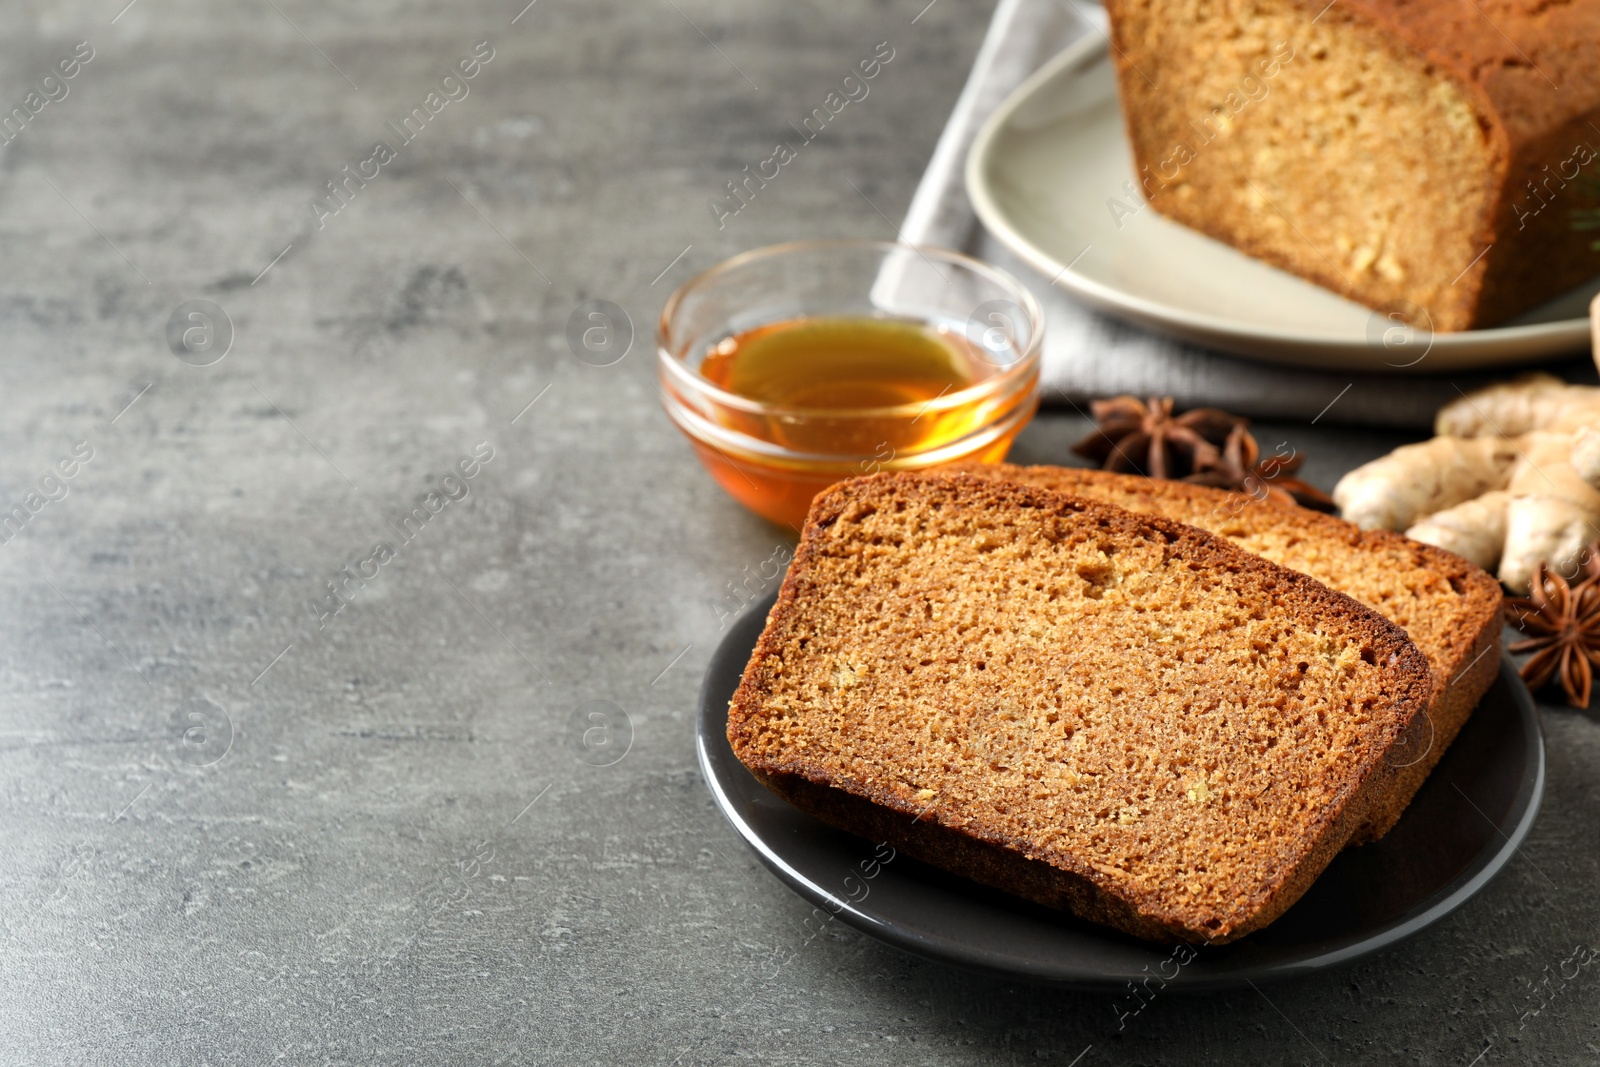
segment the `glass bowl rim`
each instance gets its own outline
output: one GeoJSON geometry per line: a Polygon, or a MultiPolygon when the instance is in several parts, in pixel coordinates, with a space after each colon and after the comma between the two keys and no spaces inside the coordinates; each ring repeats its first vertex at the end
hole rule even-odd
{"type": "Polygon", "coordinates": [[[1006,271],[969,255],[941,247],[865,238],[833,238],[791,241],[751,249],[728,258],[682,282],[666,300],[658,320],[656,342],[658,361],[663,371],[695,395],[702,396],[722,406],[747,413],[805,418],[877,419],[944,410],[1013,389],[1015,379],[1027,376],[1039,364],[1046,324],[1042,307],[1027,286],[1006,271]],[[673,317],[684,298],[694,290],[727,273],[758,260],[800,253],[877,250],[881,253],[910,250],[925,258],[936,257],[971,271],[1012,294],[1033,325],[1028,344],[1016,361],[993,377],[925,402],[866,408],[824,408],[788,407],[764,403],[723,389],[685,365],[667,346],[667,335],[673,317]]]}

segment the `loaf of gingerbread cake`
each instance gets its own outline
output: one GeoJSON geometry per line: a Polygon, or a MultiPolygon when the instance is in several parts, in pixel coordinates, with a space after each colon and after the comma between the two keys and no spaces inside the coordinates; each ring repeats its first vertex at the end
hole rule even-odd
{"type": "Polygon", "coordinates": [[[1499,323],[1600,274],[1600,256],[1590,230],[1600,189],[1600,0],[1106,0],[1122,104],[1143,195],[1161,214],[1417,327],[1455,331],[1499,323]]]}

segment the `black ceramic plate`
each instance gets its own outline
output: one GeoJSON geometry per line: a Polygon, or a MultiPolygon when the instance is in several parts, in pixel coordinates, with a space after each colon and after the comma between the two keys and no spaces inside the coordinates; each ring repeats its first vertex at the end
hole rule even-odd
{"type": "Polygon", "coordinates": [[[768,792],[737,761],[725,739],[727,707],[775,597],[755,605],[735,622],[713,656],[702,688],[697,731],[701,766],[717,803],[759,858],[799,894],[838,918],[897,947],[938,960],[1022,979],[1088,989],[1124,988],[1127,981],[1178,971],[1171,989],[1208,990],[1311,973],[1379,951],[1438,921],[1470,899],[1507,863],[1533,824],[1544,786],[1544,753],[1537,709],[1509,663],[1394,829],[1379,842],[1342,852],[1298,903],[1268,928],[1226,946],[1204,949],[1179,969],[1171,947],[1147,944],[952,876],[901,855],[884,864],[872,843],[824,825],[768,792]]]}

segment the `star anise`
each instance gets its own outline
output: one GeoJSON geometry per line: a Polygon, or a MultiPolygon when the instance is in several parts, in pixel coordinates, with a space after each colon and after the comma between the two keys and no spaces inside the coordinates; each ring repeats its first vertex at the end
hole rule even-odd
{"type": "Polygon", "coordinates": [[[1130,395],[1092,402],[1090,411],[1098,424],[1097,430],[1072,447],[1074,452],[1098,463],[1105,470],[1146,475],[1150,477],[1178,479],[1216,462],[1229,431],[1245,421],[1216,408],[1198,408],[1173,416],[1174,399],[1153,397],[1145,403],[1130,395]]]}
{"type": "Polygon", "coordinates": [[[1310,483],[1293,476],[1303,464],[1304,456],[1296,452],[1286,455],[1275,454],[1262,459],[1259,445],[1242,423],[1232,429],[1218,457],[1182,480],[1188,482],[1240,492],[1258,499],[1269,499],[1279,504],[1296,505],[1328,512],[1335,510],[1335,504],[1329,496],[1310,483]]]}
{"type": "Polygon", "coordinates": [[[1528,598],[1509,598],[1505,604],[1508,621],[1530,637],[1507,646],[1510,653],[1530,651],[1534,653],[1520,668],[1521,676],[1531,689],[1538,689],[1557,677],[1571,707],[1586,708],[1590,701],[1594,666],[1600,666],[1600,563],[1596,557],[1600,545],[1591,545],[1585,554],[1587,559],[1583,578],[1573,585],[1542,562],[1537,565],[1528,598]]]}

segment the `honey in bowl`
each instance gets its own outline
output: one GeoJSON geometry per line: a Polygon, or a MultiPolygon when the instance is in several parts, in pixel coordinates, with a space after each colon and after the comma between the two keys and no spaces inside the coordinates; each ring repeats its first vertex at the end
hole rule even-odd
{"type": "Polygon", "coordinates": [[[964,408],[934,410],[931,402],[966,389],[980,379],[985,366],[962,335],[921,322],[879,318],[824,317],[795,320],[762,326],[724,339],[707,356],[700,368],[701,375],[727,392],[782,410],[805,409],[811,414],[804,421],[777,415],[744,420],[739,429],[789,449],[816,453],[877,456],[882,449],[901,451],[931,447],[960,437],[974,428],[978,397],[964,408]],[[917,409],[909,420],[902,409],[908,405],[917,409]]]}
{"type": "Polygon", "coordinates": [[[729,335],[709,348],[698,368],[700,378],[750,403],[719,409],[715,420],[734,434],[772,448],[709,448],[697,441],[703,461],[728,491],[766,517],[798,527],[815,493],[842,479],[883,469],[923,469],[948,463],[1000,461],[1036,403],[1030,379],[1020,391],[980,388],[985,382],[1002,377],[1018,354],[988,349],[971,341],[960,325],[890,317],[812,316],[766,324],[729,335]]]}
{"type": "Polygon", "coordinates": [[[799,529],[816,494],[844,479],[880,471],[920,471],[963,462],[999,462],[1037,407],[1044,317],[1025,286],[994,267],[951,250],[870,240],[843,239],[789,243],[742,253],[684,282],[666,301],[658,324],[657,354],[664,409],[719,485],[739,502],[769,519],[799,529]]]}

